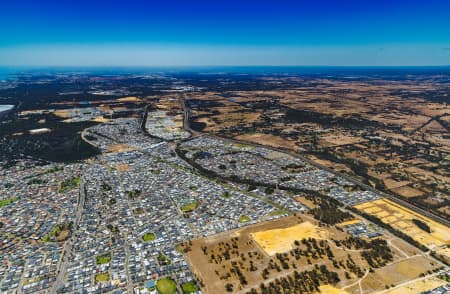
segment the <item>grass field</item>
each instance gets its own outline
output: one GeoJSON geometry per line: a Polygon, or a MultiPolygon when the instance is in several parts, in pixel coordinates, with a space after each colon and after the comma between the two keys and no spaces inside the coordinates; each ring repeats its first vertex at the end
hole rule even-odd
{"type": "Polygon", "coordinates": [[[4,199],[0,200],[0,208],[8,205],[16,201],[18,199],[16,198],[7,198],[9,199],[4,199]]]}
{"type": "Polygon", "coordinates": [[[100,265],[101,264],[105,264],[110,262],[112,258],[111,253],[105,253],[107,254],[100,255],[96,257],[96,263],[100,265]]]}
{"type": "Polygon", "coordinates": [[[110,280],[110,276],[109,273],[101,273],[96,275],[95,276],[95,280],[97,283],[100,282],[106,282],[110,280]]]}
{"type": "Polygon", "coordinates": [[[300,240],[308,238],[327,239],[328,235],[328,232],[309,222],[305,222],[288,228],[263,231],[258,232],[251,234],[253,238],[261,247],[267,254],[272,256],[277,253],[281,253],[286,252],[294,248],[293,244],[296,240],[300,240]]]}
{"type": "Polygon", "coordinates": [[[171,279],[167,278],[163,278],[163,279],[158,280],[156,284],[156,288],[159,294],[172,294],[176,293],[176,283],[171,279]]]}
{"type": "Polygon", "coordinates": [[[368,214],[378,217],[381,221],[410,236],[415,240],[431,249],[438,251],[442,250],[444,255],[448,253],[444,249],[450,242],[450,229],[447,227],[415,212],[386,199],[380,199],[365,203],[354,206],[358,209],[368,214]],[[417,219],[427,224],[431,229],[431,233],[426,232],[413,223],[412,219],[417,219]]]}
{"type": "Polygon", "coordinates": [[[164,254],[160,254],[157,258],[159,263],[162,265],[169,265],[171,264],[171,260],[166,256],[164,254]]]}
{"type": "Polygon", "coordinates": [[[198,290],[198,289],[197,285],[193,282],[189,282],[182,285],[182,289],[184,294],[196,293],[198,290]]]}
{"type": "Polygon", "coordinates": [[[146,242],[152,241],[156,239],[156,237],[154,233],[145,233],[142,237],[143,241],[146,242]]]}
{"type": "Polygon", "coordinates": [[[72,189],[78,188],[80,184],[81,179],[78,177],[74,177],[71,179],[69,179],[62,182],[60,186],[59,192],[62,193],[72,189]]]}
{"type": "Polygon", "coordinates": [[[251,220],[247,215],[241,215],[239,219],[239,223],[243,223],[248,222],[251,220]]]}
{"type": "Polygon", "coordinates": [[[186,204],[182,207],[182,211],[185,212],[190,212],[196,209],[198,205],[198,203],[197,202],[194,202],[186,204]]]}

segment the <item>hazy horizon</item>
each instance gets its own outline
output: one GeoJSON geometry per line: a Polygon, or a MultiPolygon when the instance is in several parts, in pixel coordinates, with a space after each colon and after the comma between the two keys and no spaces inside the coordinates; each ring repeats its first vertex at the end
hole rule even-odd
{"type": "Polygon", "coordinates": [[[0,3],[0,66],[28,66],[37,67],[62,66],[277,66],[450,66],[450,21],[450,2],[446,1],[388,1],[366,2],[351,0],[341,3],[326,0],[312,1],[219,1],[174,1],[154,2],[134,0],[125,3],[104,0],[90,1],[17,1],[6,0],[0,3]]]}

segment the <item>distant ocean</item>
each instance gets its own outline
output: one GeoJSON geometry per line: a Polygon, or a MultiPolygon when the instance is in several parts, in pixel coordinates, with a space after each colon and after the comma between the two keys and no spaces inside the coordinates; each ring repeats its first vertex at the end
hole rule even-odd
{"type": "Polygon", "coordinates": [[[344,76],[358,76],[362,75],[377,76],[394,76],[417,75],[450,75],[450,66],[365,66],[266,66],[184,66],[180,67],[174,66],[160,67],[81,67],[49,67],[45,68],[9,67],[0,67],[0,80],[9,79],[20,73],[49,73],[86,72],[96,74],[140,74],[160,72],[175,73],[210,74],[276,74],[313,75],[325,75],[341,77],[344,76]]]}
{"type": "Polygon", "coordinates": [[[4,68],[0,67],[0,81],[2,80],[6,80],[10,78],[11,76],[11,75],[15,74],[18,70],[16,69],[8,68],[4,68]]]}

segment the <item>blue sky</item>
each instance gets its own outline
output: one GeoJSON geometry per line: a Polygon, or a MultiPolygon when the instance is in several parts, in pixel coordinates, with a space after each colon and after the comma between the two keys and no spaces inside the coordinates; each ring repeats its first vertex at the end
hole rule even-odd
{"type": "Polygon", "coordinates": [[[0,5],[0,66],[74,66],[153,66],[202,65],[450,65],[450,1],[352,0],[269,1],[235,0],[183,1],[119,0],[77,0],[39,1],[1,0],[0,5]]]}

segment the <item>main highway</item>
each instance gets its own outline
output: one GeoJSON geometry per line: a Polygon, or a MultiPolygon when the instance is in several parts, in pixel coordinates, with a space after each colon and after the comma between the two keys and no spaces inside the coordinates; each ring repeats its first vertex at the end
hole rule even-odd
{"type": "Polygon", "coordinates": [[[69,257],[73,254],[73,245],[76,241],[76,231],[82,216],[82,213],[84,208],[86,195],[85,182],[84,178],[82,177],[80,182],[78,203],[74,222],[73,222],[71,235],[69,239],[65,242],[64,248],[63,257],[59,265],[58,274],[52,289],[51,293],[57,293],[62,286],[64,281],[64,277],[66,272],[69,261],[69,257]]]}

